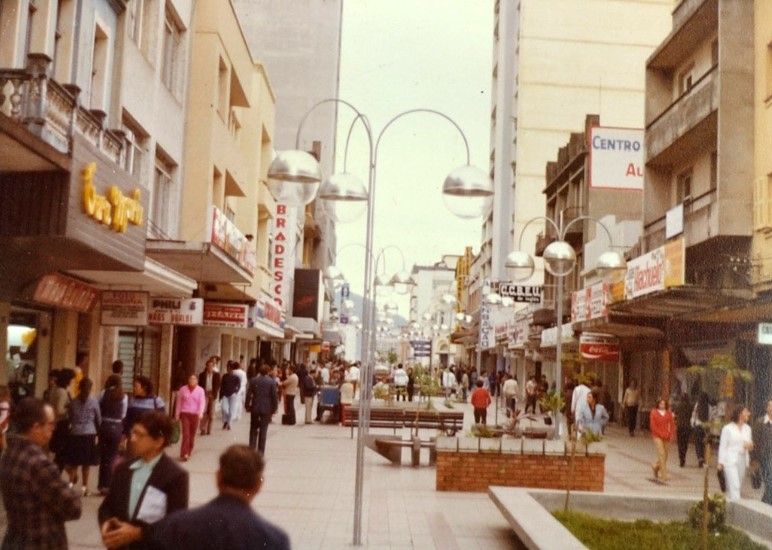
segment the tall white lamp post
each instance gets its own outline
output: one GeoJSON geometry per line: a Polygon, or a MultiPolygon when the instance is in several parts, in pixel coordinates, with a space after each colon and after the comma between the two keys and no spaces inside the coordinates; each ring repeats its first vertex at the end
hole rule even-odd
{"type": "MultiPolygon", "coordinates": [[[[466,148],[467,163],[451,172],[444,181],[442,190],[446,205],[457,216],[468,218],[477,217],[486,214],[492,203],[493,185],[486,172],[469,164],[470,157],[468,143],[462,130],[451,118],[441,112],[430,109],[419,109],[409,110],[398,114],[388,121],[374,141],[368,119],[349,102],[335,98],[322,100],[310,108],[299,124],[296,140],[296,150],[279,152],[269,167],[268,178],[279,184],[277,188],[285,190],[283,184],[297,188],[289,193],[301,197],[304,201],[322,181],[321,169],[315,159],[306,152],[299,150],[300,136],[303,124],[313,110],[324,103],[336,103],[348,106],[356,115],[349,131],[349,138],[356,122],[360,121],[365,129],[369,144],[368,188],[364,186],[361,179],[347,172],[344,161],[344,172],[331,175],[320,187],[317,199],[367,205],[366,250],[373,250],[374,203],[379,145],[384,132],[395,122],[406,115],[424,113],[437,115],[451,123],[462,136],[466,148]]],[[[369,428],[370,408],[370,394],[375,357],[375,349],[371,343],[374,336],[375,316],[373,289],[373,263],[371,254],[367,254],[365,263],[364,296],[363,348],[368,354],[360,375],[361,384],[357,438],[357,457],[355,489],[353,545],[361,545],[362,501],[364,450],[364,440],[369,428]]]]}
{"type": "MultiPolygon", "coordinates": [[[[563,388],[561,368],[562,364],[563,289],[563,280],[576,266],[576,254],[574,249],[565,239],[568,229],[574,224],[585,220],[594,222],[604,230],[609,240],[609,246],[613,248],[613,240],[607,227],[601,221],[589,216],[579,216],[565,223],[562,211],[557,222],[545,217],[536,217],[528,221],[521,232],[517,249],[507,256],[505,267],[512,270],[514,280],[526,280],[533,274],[535,266],[534,258],[522,249],[522,238],[526,228],[534,221],[543,220],[554,228],[557,239],[546,247],[543,254],[546,270],[557,278],[556,316],[557,334],[556,353],[556,372],[555,377],[556,389],[559,393],[563,388]]],[[[626,270],[626,260],[619,251],[609,250],[599,256],[596,267],[598,274],[602,276],[626,270]]],[[[561,415],[557,411],[556,418],[556,436],[560,437],[561,415]]]]}

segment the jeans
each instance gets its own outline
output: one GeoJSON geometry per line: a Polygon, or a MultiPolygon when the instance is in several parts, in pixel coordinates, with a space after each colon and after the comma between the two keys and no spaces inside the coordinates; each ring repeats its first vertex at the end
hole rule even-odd
{"type": "Polygon", "coordinates": [[[106,490],[110,487],[112,476],[113,463],[117,455],[120,442],[122,435],[122,425],[121,421],[115,422],[104,419],[99,429],[99,444],[100,460],[97,486],[99,490],[106,490]]]}
{"type": "Polygon", "coordinates": [[[249,446],[254,449],[258,450],[264,456],[266,443],[268,426],[272,415],[268,413],[252,412],[249,433],[249,446]]]}
{"type": "Polygon", "coordinates": [[[238,393],[235,393],[230,396],[223,396],[221,403],[221,407],[223,424],[230,426],[233,420],[233,415],[240,402],[238,393]]]}

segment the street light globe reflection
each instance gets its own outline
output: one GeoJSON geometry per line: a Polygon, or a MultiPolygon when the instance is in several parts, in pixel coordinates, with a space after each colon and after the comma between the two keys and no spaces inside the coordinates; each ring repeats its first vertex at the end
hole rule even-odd
{"type": "Polygon", "coordinates": [[[321,186],[317,196],[322,202],[325,212],[335,221],[339,223],[348,223],[360,219],[366,210],[368,194],[362,180],[353,174],[345,172],[331,175],[321,186]]]}
{"type": "Polygon", "coordinates": [[[557,277],[563,277],[569,274],[574,268],[576,264],[576,255],[575,251],[571,245],[565,241],[554,241],[545,248],[543,255],[545,263],[545,268],[553,275],[557,277]]]}
{"type": "Polygon", "coordinates": [[[505,267],[511,270],[514,279],[519,281],[528,279],[533,275],[535,268],[535,262],[531,255],[524,251],[520,250],[516,250],[508,254],[505,263],[505,267]]]}

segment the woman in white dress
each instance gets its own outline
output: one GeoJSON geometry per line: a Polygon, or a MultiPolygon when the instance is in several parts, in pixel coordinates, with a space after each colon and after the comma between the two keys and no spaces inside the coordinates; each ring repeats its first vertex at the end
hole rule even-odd
{"type": "Polygon", "coordinates": [[[740,498],[740,489],[749,461],[749,451],[753,449],[752,433],[748,421],[750,417],[750,412],[746,406],[736,406],[732,412],[731,421],[722,428],[720,439],[718,457],[718,470],[724,472],[726,483],[726,492],[727,500],[736,500],[740,498]]]}
{"type": "Polygon", "coordinates": [[[233,374],[238,377],[240,381],[240,385],[236,400],[234,410],[230,411],[231,422],[239,421],[244,411],[246,393],[248,384],[247,375],[240,363],[233,361],[234,371],[233,369],[233,374]]]}

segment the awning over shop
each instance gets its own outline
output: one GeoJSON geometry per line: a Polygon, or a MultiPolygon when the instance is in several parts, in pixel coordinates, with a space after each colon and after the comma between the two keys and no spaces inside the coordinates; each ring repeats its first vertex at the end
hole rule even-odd
{"type": "Polygon", "coordinates": [[[187,276],[198,281],[216,283],[252,283],[253,276],[230,257],[220,248],[209,243],[198,242],[147,240],[146,254],[154,259],[187,276]]]}
{"type": "Polygon", "coordinates": [[[144,271],[138,272],[76,270],[69,272],[89,282],[96,287],[136,291],[145,291],[158,296],[190,296],[197,287],[197,281],[164,265],[150,258],[145,258],[144,271]]]}

